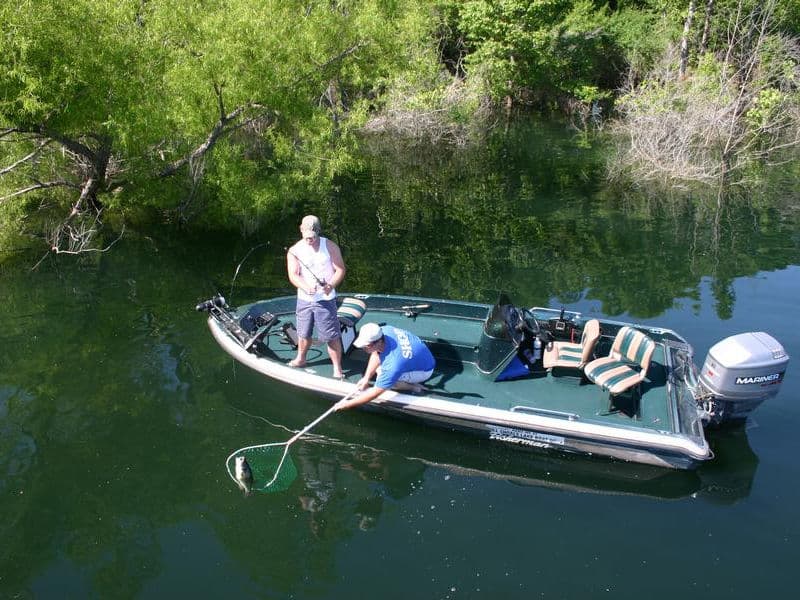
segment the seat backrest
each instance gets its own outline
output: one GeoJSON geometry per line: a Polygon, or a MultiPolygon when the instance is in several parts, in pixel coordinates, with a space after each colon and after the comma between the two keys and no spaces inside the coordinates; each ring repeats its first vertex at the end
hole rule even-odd
{"type": "Polygon", "coordinates": [[[366,309],[366,305],[364,301],[356,298],[347,297],[342,300],[337,310],[337,316],[343,325],[353,327],[362,317],[366,309]]]}
{"type": "Polygon", "coordinates": [[[614,358],[618,360],[625,360],[632,363],[638,364],[643,372],[647,371],[653,353],[655,349],[655,343],[645,334],[629,326],[625,326],[620,329],[615,338],[610,354],[614,358]]]}
{"type": "Polygon", "coordinates": [[[590,319],[584,326],[580,342],[582,348],[581,361],[581,365],[585,365],[590,360],[596,342],[600,335],[600,325],[598,319],[590,319]]]}

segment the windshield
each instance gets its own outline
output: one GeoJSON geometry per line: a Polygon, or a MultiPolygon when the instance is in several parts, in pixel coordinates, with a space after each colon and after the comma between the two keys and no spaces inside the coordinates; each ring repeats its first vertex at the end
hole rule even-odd
{"type": "Polygon", "coordinates": [[[478,367],[483,373],[493,373],[508,362],[509,357],[513,355],[522,341],[524,324],[523,313],[511,303],[506,295],[502,295],[496,304],[495,304],[485,322],[479,346],[478,367]]]}

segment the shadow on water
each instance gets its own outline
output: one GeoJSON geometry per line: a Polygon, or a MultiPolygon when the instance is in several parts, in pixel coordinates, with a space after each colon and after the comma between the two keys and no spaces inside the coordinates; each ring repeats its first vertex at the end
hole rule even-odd
{"type": "Polygon", "coordinates": [[[713,460],[700,466],[697,472],[702,482],[702,486],[698,493],[704,499],[717,504],[730,504],[747,497],[750,493],[759,461],[758,457],[752,449],[747,438],[747,427],[743,424],[735,424],[708,430],[706,434],[711,448],[715,455],[713,460]]]}
{"type": "MultiPolygon", "coordinates": [[[[353,487],[341,482],[354,474],[361,481],[370,483],[370,489],[397,499],[413,494],[427,477],[452,477],[476,483],[483,481],[577,493],[632,496],[662,500],[697,498],[716,504],[731,504],[748,497],[759,461],[749,444],[745,427],[728,427],[712,432],[711,443],[718,458],[693,471],[680,471],[614,460],[510,446],[460,433],[434,429],[369,413],[346,413],[333,416],[322,429],[291,450],[298,468],[298,478],[292,490],[306,488],[298,494],[312,499],[302,502],[312,514],[323,510],[329,493],[343,485],[352,493],[353,487]]],[[[283,427],[273,422],[272,427],[283,427]]]]}
{"type": "MultiPolygon", "coordinates": [[[[465,436],[454,443],[452,437],[462,435],[440,431],[433,435],[416,433],[396,444],[389,435],[381,436],[382,446],[377,455],[382,456],[387,469],[406,462],[420,463],[428,470],[441,471],[455,476],[508,482],[512,484],[583,493],[629,495],[659,499],[674,499],[697,497],[719,504],[731,504],[748,496],[758,463],[743,430],[739,432],[726,432],[723,439],[717,440],[718,450],[726,459],[701,466],[697,471],[679,471],[607,459],[565,454],[538,449],[512,448],[493,442],[465,436]]],[[[337,448],[336,454],[348,452],[337,448]]]]}

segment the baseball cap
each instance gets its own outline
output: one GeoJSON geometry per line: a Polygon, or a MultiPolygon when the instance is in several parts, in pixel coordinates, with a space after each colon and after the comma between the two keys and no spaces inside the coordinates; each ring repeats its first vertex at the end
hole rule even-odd
{"type": "Polygon", "coordinates": [[[315,237],[319,235],[321,231],[321,224],[319,218],[314,215],[307,215],[301,220],[300,231],[304,237],[315,237]]]}
{"type": "Polygon", "coordinates": [[[369,344],[380,340],[383,336],[381,328],[377,323],[367,323],[361,327],[358,337],[353,343],[354,346],[358,348],[362,348],[369,344]]]}

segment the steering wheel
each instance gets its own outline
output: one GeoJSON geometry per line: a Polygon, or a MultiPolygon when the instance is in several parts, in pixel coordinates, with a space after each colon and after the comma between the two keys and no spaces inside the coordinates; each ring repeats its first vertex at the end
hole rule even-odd
{"type": "Polygon", "coordinates": [[[552,348],[552,344],[555,342],[555,337],[551,330],[544,328],[540,328],[540,337],[543,338],[543,345],[548,349],[552,348]]]}

